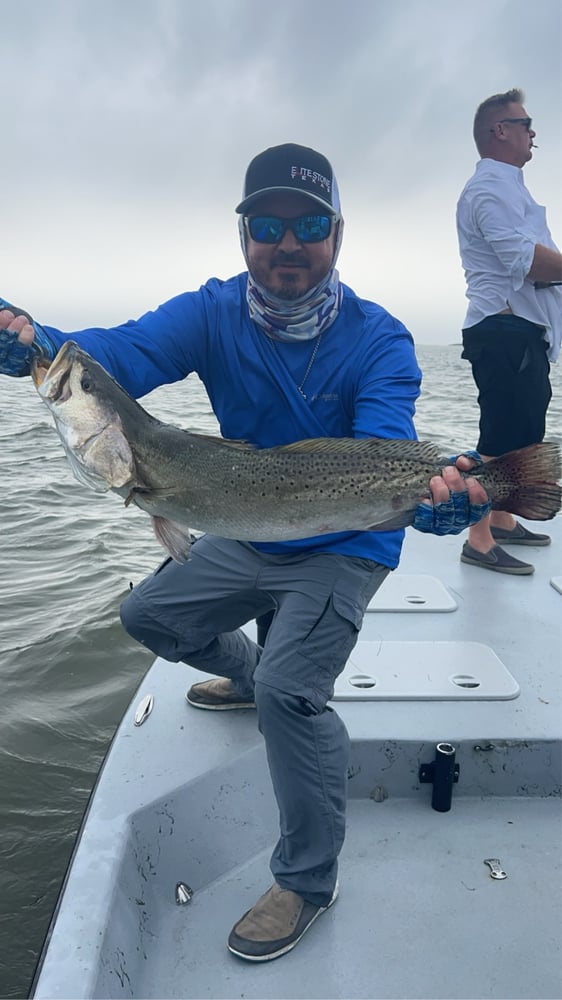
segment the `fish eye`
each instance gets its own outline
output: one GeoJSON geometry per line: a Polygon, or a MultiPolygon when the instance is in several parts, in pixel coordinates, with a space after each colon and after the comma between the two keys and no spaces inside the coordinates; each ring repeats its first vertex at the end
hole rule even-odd
{"type": "Polygon", "coordinates": [[[90,376],[87,373],[83,373],[81,380],[81,387],[84,392],[89,393],[93,388],[93,382],[90,376]]]}

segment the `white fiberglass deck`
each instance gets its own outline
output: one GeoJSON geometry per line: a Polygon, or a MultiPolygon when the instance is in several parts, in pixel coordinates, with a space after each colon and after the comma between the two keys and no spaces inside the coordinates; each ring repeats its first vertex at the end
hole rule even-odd
{"type": "Polygon", "coordinates": [[[125,997],[192,998],[479,998],[543,1000],[562,997],[561,765],[562,595],[555,585],[562,568],[562,517],[549,524],[552,547],[511,549],[537,566],[533,578],[513,578],[463,565],[459,560],[462,538],[434,539],[408,530],[400,573],[409,578],[405,587],[392,583],[395,598],[423,597],[424,575],[439,583],[428,588],[446,608],[388,607],[368,613],[360,639],[370,660],[359,667],[374,670],[383,650],[399,651],[407,692],[373,696],[334,702],[352,737],[348,833],[340,864],[340,899],[312,928],[292,954],[258,966],[235,959],[225,948],[230,927],[272,882],[267,862],[277,835],[276,812],[255,713],[208,713],[188,707],[185,689],[202,675],[187,666],[155,661],[120,727],[92,800],[33,994],[37,998],[125,997]],[[447,676],[483,676],[490,655],[517,685],[507,697],[460,686],[454,697],[414,695],[421,663],[431,647],[447,676]],[[432,784],[420,783],[420,766],[432,763],[438,741],[454,745],[460,772],[448,813],[432,809],[432,784]],[[133,726],[134,707],[147,692],[154,696],[154,708],[144,726],[133,726]],[[179,881],[193,889],[191,902],[177,906],[174,892],[179,881]],[[508,878],[495,881],[485,859],[498,859],[508,878]]]}

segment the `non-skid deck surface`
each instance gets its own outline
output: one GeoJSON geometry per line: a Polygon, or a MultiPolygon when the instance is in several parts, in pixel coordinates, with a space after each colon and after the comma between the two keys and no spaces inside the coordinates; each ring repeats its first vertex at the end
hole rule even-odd
{"type": "Polygon", "coordinates": [[[363,799],[350,801],[348,833],[340,864],[341,891],[337,903],[319,918],[290,956],[259,965],[238,960],[225,949],[230,927],[270,884],[269,849],[204,888],[184,907],[175,906],[172,895],[163,915],[160,934],[143,963],[143,978],[136,984],[135,997],[240,998],[395,998],[439,1000],[443,998],[560,998],[562,991],[560,948],[562,898],[551,886],[560,884],[560,854],[561,832],[559,804],[551,799],[471,799],[455,800],[450,813],[438,813],[425,804],[404,799],[377,803],[363,799]],[[499,858],[508,878],[494,881],[484,858],[499,858]]]}

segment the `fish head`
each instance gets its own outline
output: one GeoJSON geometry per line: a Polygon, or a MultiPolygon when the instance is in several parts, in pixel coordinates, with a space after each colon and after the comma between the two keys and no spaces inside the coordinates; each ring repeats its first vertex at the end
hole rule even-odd
{"type": "Polygon", "coordinates": [[[118,408],[120,396],[129,401],[129,396],[99,363],[72,341],[66,341],[49,367],[40,358],[32,367],[32,376],[40,397],[47,405],[55,421],[56,427],[76,477],[98,491],[121,488],[133,481],[135,468],[132,452],[124,432],[118,408]]]}

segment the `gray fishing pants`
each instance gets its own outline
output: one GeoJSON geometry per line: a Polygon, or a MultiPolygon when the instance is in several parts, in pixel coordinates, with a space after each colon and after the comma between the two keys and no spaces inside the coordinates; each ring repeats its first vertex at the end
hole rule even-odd
{"type": "Polygon", "coordinates": [[[336,712],[326,703],[332,696],[334,683],[355,644],[367,604],[390,570],[370,560],[334,554],[269,555],[237,541],[205,535],[195,543],[189,563],[181,565],[168,559],[124,600],[120,615],[126,631],[154,652],[172,662],[182,661],[207,672],[230,678],[239,694],[254,696],[280,816],[280,838],[271,857],[271,870],[280,887],[293,890],[315,905],[327,905],[333,893],[337,874],[337,860],[345,835],[346,777],[349,748],[348,732],[336,712]],[[263,650],[244,633],[239,626],[273,609],[274,615],[263,650]]]}

